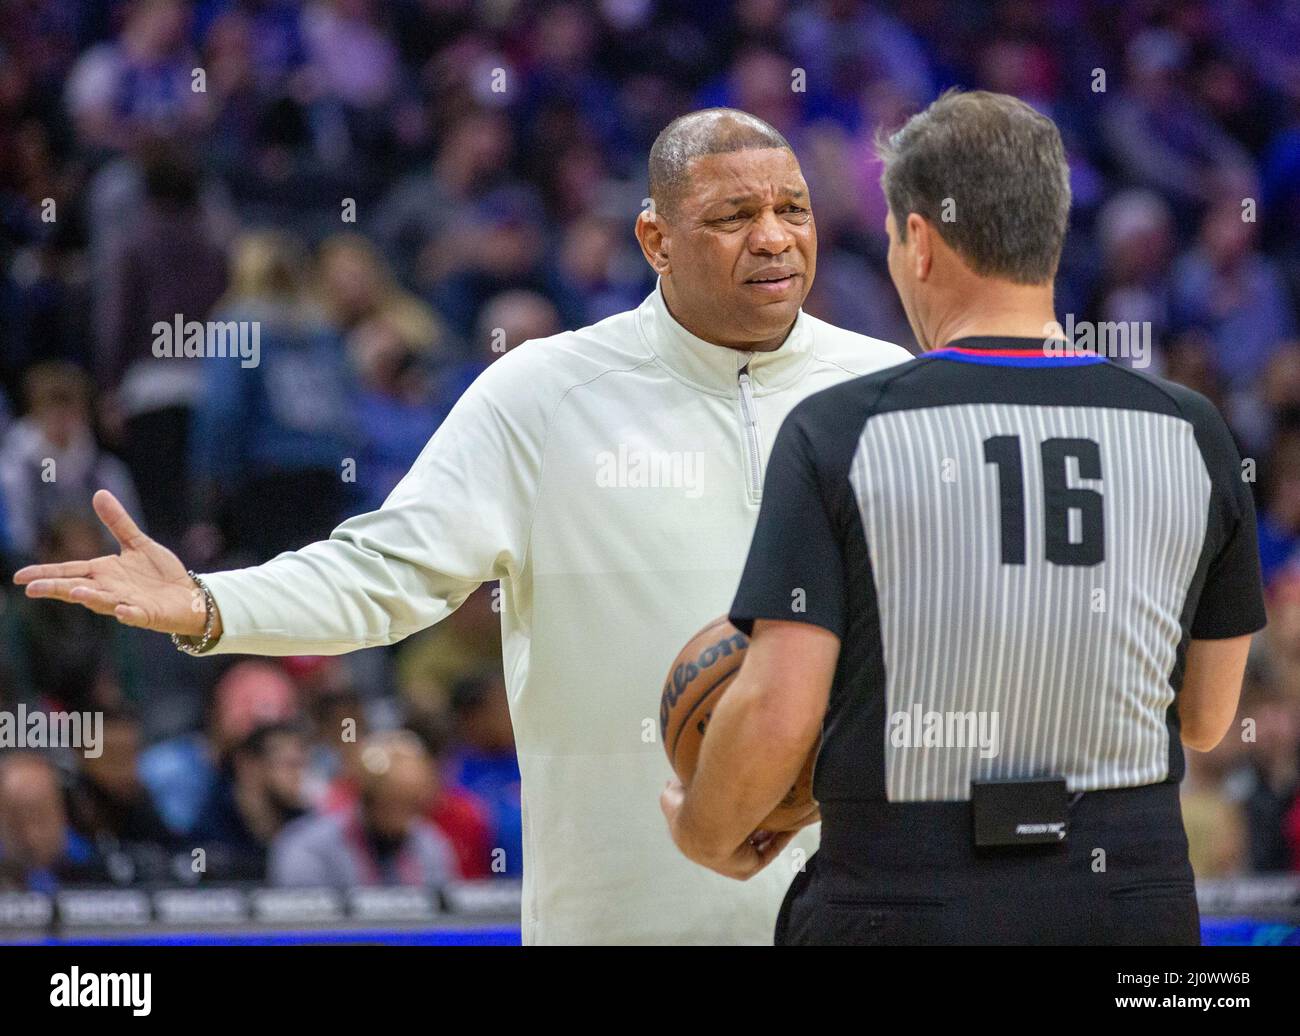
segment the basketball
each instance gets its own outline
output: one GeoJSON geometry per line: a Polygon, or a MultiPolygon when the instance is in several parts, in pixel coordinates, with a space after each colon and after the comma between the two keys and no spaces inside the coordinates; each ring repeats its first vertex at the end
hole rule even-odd
{"type": "MultiPolygon", "coordinates": [[[[707,625],[691,638],[675,658],[664,685],[660,708],[660,732],[670,764],[683,784],[689,785],[697,766],[701,747],[711,714],[740,669],[749,645],[748,637],[731,624],[726,617],[720,617],[707,625]]],[[[813,771],[818,745],[810,753],[794,784],[781,802],[759,826],[760,831],[784,831],[805,826],[817,808],[812,792],[813,771]]]]}

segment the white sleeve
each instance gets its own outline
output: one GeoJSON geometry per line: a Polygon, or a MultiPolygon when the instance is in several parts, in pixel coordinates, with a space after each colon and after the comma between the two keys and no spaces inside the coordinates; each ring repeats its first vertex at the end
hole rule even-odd
{"type": "Polygon", "coordinates": [[[224,633],[209,652],[270,655],[337,654],[364,647],[393,643],[448,616],[484,581],[514,577],[523,566],[539,476],[547,419],[543,383],[535,374],[542,357],[522,357],[524,351],[546,349],[544,344],[525,343],[499,359],[467,390],[381,508],[345,521],[329,537],[255,567],[204,575],[220,611],[224,633]]]}

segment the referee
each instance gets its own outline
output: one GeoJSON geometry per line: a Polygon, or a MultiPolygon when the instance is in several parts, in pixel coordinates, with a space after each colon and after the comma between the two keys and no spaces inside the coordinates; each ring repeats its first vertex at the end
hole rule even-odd
{"type": "Polygon", "coordinates": [[[820,734],[814,785],[823,820],[821,848],[795,880],[777,923],[778,944],[1197,944],[1199,921],[1178,796],[1186,746],[1206,752],[1221,740],[1234,717],[1251,634],[1265,625],[1252,502],[1229,431],[1213,406],[1197,393],[1070,347],[1053,309],[1053,282],[1069,215],[1068,171],[1059,134],[1050,120],[1005,94],[948,92],[881,145],[891,275],[925,356],[814,394],[790,412],[774,445],[759,521],[730,618],[753,639],[742,671],[714,712],[691,788],[670,783],[661,800],[677,845],[694,860],[735,878],[752,874],[769,838],[752,832],[791,785],[820,734]]]}

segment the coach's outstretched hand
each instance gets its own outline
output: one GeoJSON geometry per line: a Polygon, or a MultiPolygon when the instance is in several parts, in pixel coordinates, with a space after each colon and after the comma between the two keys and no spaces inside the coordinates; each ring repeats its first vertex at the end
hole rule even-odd
{"type": "Polygon", "coordinates": [[[83,606],[99,614],[111,615],[124,625],[192,636],[202,635],[205,619],[204,599],[175,553],[145,535],[113,494],[101,489],[93,496],[93,509],[120,546],[120,553],[88,560],[29,566],[17,571],[13,582],[25,586],[28,598],[51,598],[83,606]]]}

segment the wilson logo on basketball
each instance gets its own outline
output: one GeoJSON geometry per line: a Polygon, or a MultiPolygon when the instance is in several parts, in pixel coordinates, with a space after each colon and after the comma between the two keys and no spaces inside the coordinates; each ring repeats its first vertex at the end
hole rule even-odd
{"type": "MultiPolygon", "coordinates": [[[[661,738],[666,742],[669,718],[677,703],[703,671],[711,667],[720,660],[735,656],[735,664],[727,668],[723,678],[733,675],[738,669],[748,642],[748,637],[733,628],[732,635],[724,637],[701,652],[695,660],[675,665],[664,687],[661,698],[660,719],[661,738]]],[[[699,726],[699,733],[703,735],[703,726],[699,726]]],[[[670,748],[670,757],[674,749],[670,748]]]]}
{"type": "MultiPolygon", "coordinates": [[[[661,737],[671,766],[681,781],[688,785],[695,772],[703,740],[712,712],[740,670],[749,646],[749,638],[722,616],[706,626],[689,641],[674,661],[661,695],[660,720],[661,737]]],[[[812,797],[812,776],[817,750],[815,745],[789,793],[762,825],[763,830],[779,831],[802,827],[818,807],[812,797]]]]}

